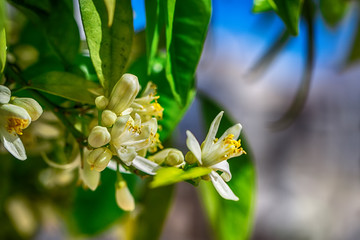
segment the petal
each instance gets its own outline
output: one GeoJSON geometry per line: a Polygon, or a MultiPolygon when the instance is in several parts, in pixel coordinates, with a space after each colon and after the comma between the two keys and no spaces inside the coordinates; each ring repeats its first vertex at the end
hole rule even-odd
{"type": "Polygon", "coordinates": [[[0,102],[1,104],[8,103],[10,101],[11,93],[10,89],[5,86],[1,85],[0,86],[0,102]]]}
{"type": "MultiPolygon", "coordinates": [[[[111,160],[108,165],[107,168],[108,168],[114,171],[117,171],[117,162],[115,160],[111,160]]],[[[120,164],[119,167],[119,171],[122,173],[131,174],[131,172],[127,170],[120,164]]]]}
{"type": "Polygon", "coordinates": [[[117,187],[115,193],[117,205],[122,209],[126,211],[133,211],[135,208],[135,201],[126,184],[125,182],[125,186],[117,187]]]}
{"type": "Polygon", "coordinates": [[[220,138],[218,142],[220,142],[226,137],[230,134],[234,135],[233,139],[236,140],[239,138],[240,133],[242,129],[242,127],[240,123],[239,123],[227,129],[224,133],[220,138]]]}
{"type": "Polygon", "coordinates": [[[150,175],[155,175],[157,170],[161,167],[160,166],[154,162],[151,161],[145,158],[138,156],[137,155],[133,161],[132,161],[131,165],[145,173],[149,174],[150,175]]]}
{"type": "Polygon", "coordinates": [[[230,181],[232,177],[229,166],[228,162],[226,160],[221,162],[220,162],[211,166],[210,168],[216,171],[220,171],[222,172],[221,176],[226,182],[230,181]]]}
{"type": "Polygon", "coordinates": [[[100,181],[100,174],[98,171],[92,170],[91,171],[91,167],[84,159],[83,164],[83,168],[79,167],[79,174],[81,179],[85,185],[89,187],[92,191],[95,191],[100,181]]]}
{"type": "Polygon", "coordinates": [[[207,135],[203,144],[204,144],[202,149],[203,149],[204,152],[208,152],[210,149],[216,136],[219,126],[220,122],[224,112],[222,110],[215,118],[212,122],[207,135]]]}
{"type": "Polygon", "coordinates": [[[10,133],[4,128],[1,128],[0,131],[1,138],[0,136],[1,141],[4,145],[5,148],[16,158],[20,160],[26,160],[27,158],[25,149],[23,144],[21,140],[18,136],[18,135],[10,133]]]}
{"type": "Polygon", "coordinates": [[[4,118],[4,119],[13,117],[25,120],[27,120],[27,125],[25,125],[23,129],[24,129],[29,126],[31,122],[31,118],[27,111],[23,108],[12,104],[4,104],[0,106],[0,116],[4,118]]]}
{"type": "Polygon", "coordinates": [[[43,110],[39,103],[35,100],[31,98],[16,98],[12,100],[11,103],[15,105],[23,108],[27,111],[30,116],[32,121],[35,121],[42,115],[43,111],[43,110]]]}
{"type": "Polygon", "coordinates": [[[133,161],[137,154],[135,150],[135,147],[121,147],[117,149],[116,150],[117,154],[120,159],[128,166],[130,166],[132,161],[133,161]]]}
{"type": "Polygon", "coordinates": [[[232,191],[230,188],[222,178],[219,174],[214,171],[212,171],[209,175],[214,186],[217,191],[220,195],[222,197],[225,199],[231,200],[238,201],[239,199],[232,191]]]}
{"type": "Polygon", "coordinates": [[[202,164],[201,157],[201,149],[199,144],[195,137],[190,131],[186,131],[187,137],[186,144],[188,148],[194,155],[200,164],[202,164]]]}
{"type": "Polygon", "coordinates": [[[128,121],[130,117],[129,115],[124,115],[126,116],[121,116],[117,118],[112,128],[111,133],[112,140],[115,139],[120,136],[123,132],[128,121]]]}

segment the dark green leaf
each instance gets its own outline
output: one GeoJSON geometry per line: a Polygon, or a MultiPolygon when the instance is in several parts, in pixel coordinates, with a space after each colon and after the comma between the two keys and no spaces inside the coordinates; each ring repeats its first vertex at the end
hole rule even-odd
{"type": "Polygon", "coordinates": [[[112,88],[123,74],[130,54],[132,41],[134,32],[133,25],[133,20],[132,9],[130,0],[119,0],[113,1],[109,0],[105,2],[93,0],[80,0],[80,6],[81,14],[91,58],[100,81],[106,92],[106,96],[110,93],[112,88]]]}
{"type": "Polygon", "coordinates": [[[290,34],[294,35],[298,35],[299,29],[299,23],[302,7],[303,0],[273,0],[276,6],[274,9],[283,21],[287,27],[290,34]]]}
{"type": "Polygon", "coordinates": [[[156,174],[153,181],[151,182],[150,187],[154,188],[168,185],[183,181],[194,179],[208,174],[212,171],[211,169],[202,167],[196,167],[185,171],[181,169],[174,167],[164,167],[160,169],[159,169],[156,174]]]}
{"type": "Polygon", "coordinates": [[[186,105],[191,89],[194,88],[195,80],[195,73],[202,51],[211,15],[211,0],[199,0],[195,1],[191,0],[186,0],[176,1],[172,27],[171,25],[172,17],[173,1],[167,1],[166,34],[167,49],[166,74],[172,92],[176,100],[183,105],[186,105]]]}
{"type": "Polygon", "coordinates": [[[29,88],[35,89],[68,99],[79,102],[83,103],[94,104],[95,98],[101,94],[101,89],[99,85],[73,74],[64,72],[48,72],[32,79],[28,82],[30,83],[29,88]]]}
{"type": "Polygon", "coordinates": [[[12,4],[25,14],[32,22],[38,25],[45,33],[49,42],[59,56],[64,61],[65,65],[71,65],[75,58],[79,52],[80,39],[79,32],[76,22],[73,15],[73,11],[65,0],[51,1],[41,1],[41,2],[33,0],[10,0],[11,5],[12,4]]]}
{"type": "MultiPolygon", "coordinates": [[[[238,240],[248,239],[252,228],[253,220],[255,193],[255,169],[251,150],[245,139],[244,134],[241,134],[242,145],[247,154],[239,157],[228,160],[233,178],[228,183],[228,184],[235,194],[239,197],[239,201],[232,201],[221,198],[211,183],[202,181],[200,185],[201,195],[204,205],[217,239],[238,240]]],[[[209,127],[212,120],[222,109],[220,108],[209,99],[203,96],[202,95],[201,101],[206,124],[209,127]]],[[[220,134],[235,123],[224,113],[218,132],[220,134]]]]}
{"type": "Polygon", "coordinates": [[[4,23],[5,21],[5,13],[4,4],[4,0],[0,0],[0,78],[1,80],[1,76],[5,67],[6,59],[6,35],[4,23]]]}
{"type": "Polygon", "coordinates": [[[142,208],[143,210],[137,218],[134,224],[134,235],[132,239],[137,240],[139,239],[144,240],[148,240],[159,239],[169,208],[171,204],[174,190],[174,185],[163,187],[153,189],[147,188],[143,198],[141,202],[143,203],[142,208]]]}
{"type": "Polygon", "coordinates": [[[344,16],[346,12],[348,4],[348,2],[344,0],[320,0],[319,3],[320,10],[323,17],[326,23],[332,27],[335,27],[344,16]]]}
{"type": "Polygon", "coordinates": [[[347,65],[350,65],[355,63],[359,61],[360,59],[360,16],[358,19],[357,25],[355,30],[355,34],[352,41],[352,44],[349,50],[348,56],[346,62],[347,65]]]}

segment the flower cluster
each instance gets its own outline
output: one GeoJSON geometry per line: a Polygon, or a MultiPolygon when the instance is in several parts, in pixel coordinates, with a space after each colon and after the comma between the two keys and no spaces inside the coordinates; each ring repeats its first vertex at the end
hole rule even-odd
{"type": "Polygon", "coordinates": [[[1,141],[6,149],[15,157],[20,160],[24,160],[27,158],[24,146],[19,136],[23,134],[22,130],[29,126],[31,122],[37,120],[43,112],[42,108],[37,101],[31,98],[21,98],[11,97],[11,93],[10,89],[5,86],[0,85],[0,137],[1,141]]]}

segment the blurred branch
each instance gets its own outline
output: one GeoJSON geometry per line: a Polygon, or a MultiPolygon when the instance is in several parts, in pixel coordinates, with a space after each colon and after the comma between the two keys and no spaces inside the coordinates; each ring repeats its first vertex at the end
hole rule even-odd
{"type": "Polygon", "coordinates": [[[312,76],[313,72],[314,62],[314,45],[315,41],[314,34],[314,8],[312,0],[305,0],[304,5],[304,18],[306,22],[307,26],[307,49],[306,64],[302,78],[301,84],[293,101],[289,108],[281,118],[269,124],[270,128],[276,130],[280,130],[284,129],[288,127],[293,123],[303,110],[307,98],[309,93],[312,76]]]}
{"type": "Polygon", "coordinates": [[[267,50],[259,59],[249,71],[248,76],[249,81],[256,81],[260,78],[273,62],[280,52],[289,40],[290,36],[289,32],[285,29],[278,38],[267,50]]]}

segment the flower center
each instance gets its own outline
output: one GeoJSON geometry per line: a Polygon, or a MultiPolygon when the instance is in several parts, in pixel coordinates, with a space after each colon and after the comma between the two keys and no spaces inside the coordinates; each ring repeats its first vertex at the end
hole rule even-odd
{"type": "Polygon", "coordinates": [[[241,146],[241,141],[240,139],[237,141],[232,138],[234,138],[234,134],[230,134],[224,138],[223,141],[223,147],[227,148],[226,149],[226,153],[224,156],[224,158],[228,159],[229,158],[233,155],[238,155],[245,152],[241,146]]]}
{"type": "Polygon", "coordinates": [[[26,119],[14,118],[16,117],[12,117],[8,118],[8,119],[6,128],[9,133],[12,133],[14,130],[18,135],[22,135],[23,134],[22,131],[24,129],[28,126],[29,122],[30,121],[26,119]]]}

